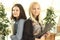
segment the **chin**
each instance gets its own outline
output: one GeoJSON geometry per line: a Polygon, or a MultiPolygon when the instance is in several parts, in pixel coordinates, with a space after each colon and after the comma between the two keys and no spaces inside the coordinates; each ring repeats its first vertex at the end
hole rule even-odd
{"type": "Polygon", "coordinates": [[[18,17],[16,15],[13,17],[18,17]]]}

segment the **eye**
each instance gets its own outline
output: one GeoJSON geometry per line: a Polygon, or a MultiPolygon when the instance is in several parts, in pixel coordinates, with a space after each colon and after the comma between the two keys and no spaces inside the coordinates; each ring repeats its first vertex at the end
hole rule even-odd
{"type": "Polygon", "coordinates": [[[36,10],[36,8],[33,8],[33,10],[36,10]]]}
{"type": "Polygon", "coordinates": [[[40,10],[40,8],[36,8],[39,10],[40,10]]]}
{"type": "Polygon", "coordinates": [[[19,9],[15,10],[18,11],[18,10],[19,9]]]}

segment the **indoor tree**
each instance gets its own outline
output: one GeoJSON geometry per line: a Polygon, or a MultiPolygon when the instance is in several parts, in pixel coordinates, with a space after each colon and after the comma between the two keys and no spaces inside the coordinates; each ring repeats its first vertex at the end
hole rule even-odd
{"type": "Polygon", "coordinates": [[[45,19],[44,17],[45,23],[46,24],[50,24],[48,23],[52,24],[53,27],[56,23],[55,21],[56,15],[55,15],[53,7],[49,7],[47,10],[46,15],[45,19]]]}
{"type": "Polygon", "coordinates": [[[7,14],[6,15],[5,11],[4,7],[2,3],[0,3],[0,35],[3,35],[3,37],[4,35],[3,40],[6,40],[4,38],[5,36],[9,34],[9,32],[6,28],[8,27],[9,21],[7,17],[6,18],[7,14]]]}

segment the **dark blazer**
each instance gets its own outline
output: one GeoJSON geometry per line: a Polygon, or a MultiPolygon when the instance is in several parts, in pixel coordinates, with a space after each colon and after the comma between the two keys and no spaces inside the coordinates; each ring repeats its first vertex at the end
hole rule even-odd
{"type": "Polygon", "coordinates": [[[29,18],[26,22],[25,20],[23,32],[22,40],[35,40],[34,36],[33,35],[33,29],[32,22],[29,18]]]}
{"type": "MultiPolygon", "coordinates": [[[[33,35],[33,31],[32,20],[28,19],[26,22],[25,20],[23,32],[22,40],[35,40],[35,35],[34,37],[33,35]]],[[[47,23],[45,26],[44,30],[42,30],[42,32],[37,36],[36,37],[37,38],[41,38],[44,34],[50,30],[51,30],[52,26],[52,24],[51,23],[47,23]]]]}

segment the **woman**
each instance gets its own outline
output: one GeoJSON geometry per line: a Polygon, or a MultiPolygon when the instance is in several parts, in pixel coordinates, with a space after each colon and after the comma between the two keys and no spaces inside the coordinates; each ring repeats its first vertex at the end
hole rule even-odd
{"type": "Polygon", "coordinates": [[[30,6],[29,11],[30,18],[26,21],[25,22],[24,27],[22,40],[45,40],[45,34],[40,38],[38,35],[41,33],[44,28],[43,26],[42,28],[42,23],[39,16],[40,14],[41,9],[40,11],[40,6],[37,2],[33,2],[30,6]],[[37,36],[39,37],[36,37],[37,36]]]}
{"type": "Polygon", "coordinates": [[[43,30],[41,24],[41,20],[39,20],[40,18],[39,19],[40,11],[40,6],[37,2],[33,2],[30,6],[29,11],[30,18],[25,22],[24,27],[23,36],[22,40],[35,40],[35,36],[37,35],[43,30]]]}
{"type": "Polygon", "coordinates": [[[11,37],[12,40],[21,40],[22,36],[23,28],[24,25],[23,25],[26,18],[24,9],[23,8],[21,4],[15,4],[12,8],[12,13],[11,20],[14,20],[15,22],[14,26],[13,35],[11,37]]]}

